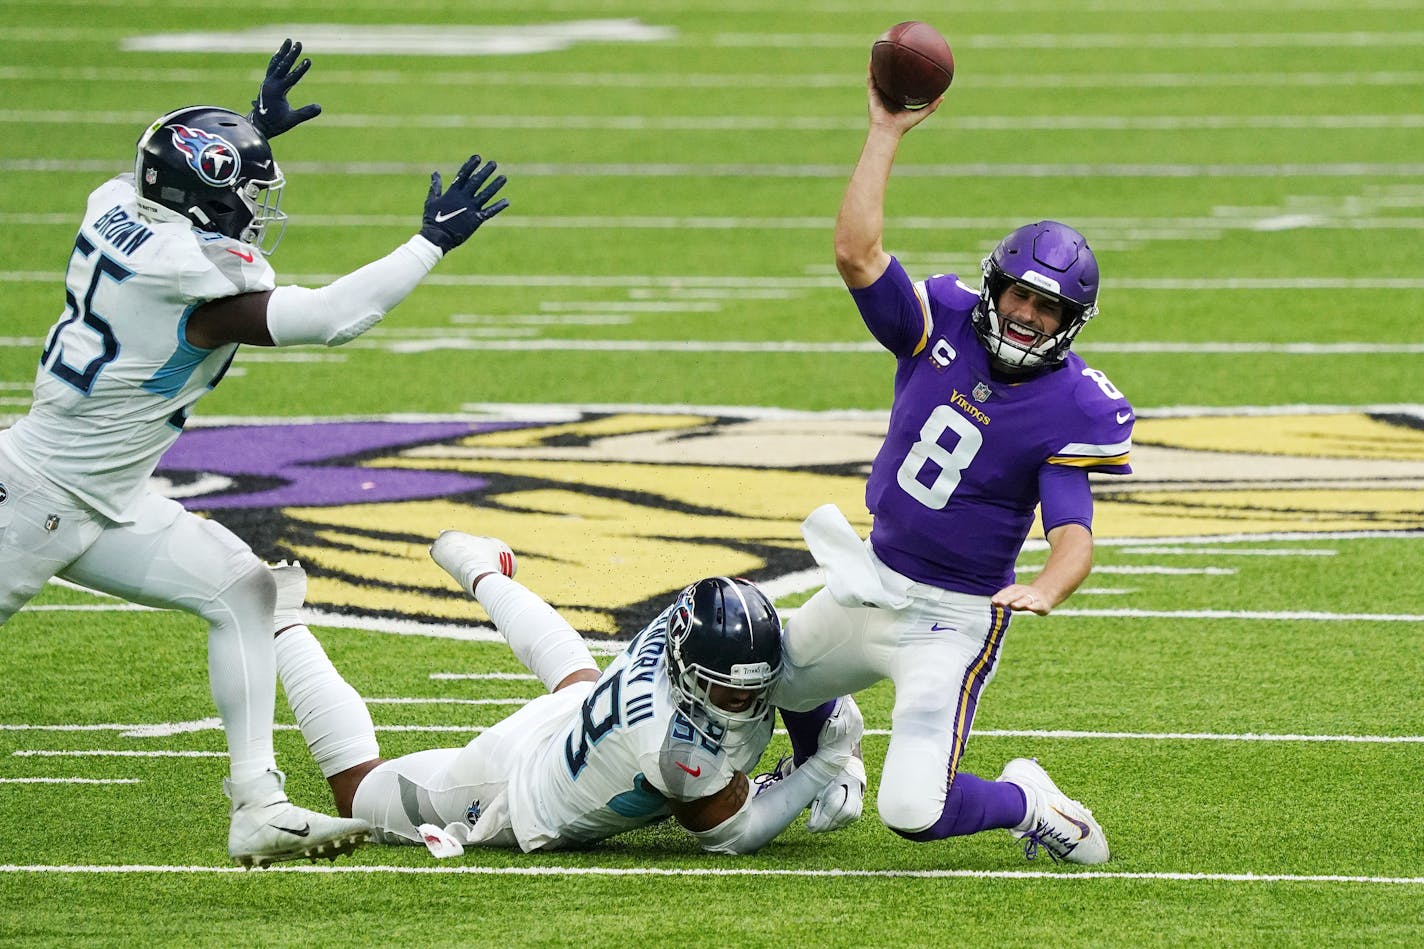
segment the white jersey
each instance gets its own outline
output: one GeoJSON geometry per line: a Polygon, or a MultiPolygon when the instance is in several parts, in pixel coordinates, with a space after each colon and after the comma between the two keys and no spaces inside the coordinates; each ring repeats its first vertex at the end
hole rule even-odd
{"type": "Polygon", "coordinates": [[[273,270],[253,246],[177,222],[156,222],[138,217],[133,176],[121,174],[93,191],[65,274],[67,307],[46,338],[29,414],[0,436],[0,444],[15,460],[73,493],[104,516],[127,524],[162,454],[180,435],[191,405],[219,382],[236,352],[236,343],[209,350],[192,346],[185,339],[187,317],[202,302],[275,287],[273,270]]]}
{"type": "Polygon", "coordinates": [[[736,772],[751,772],[763,754],[772,735],[772,715],[726,732],[695,726],[676,706],[665,660],[669,608],[642,631],[605,670],[589,693],[577,717],[567,721],[520,757],[510,776],[508,802],[512,826],[521,848],[529,852],[590,843],[670,815],[669,801],[695,801],[717,793],[730,784],[736,772]]]}

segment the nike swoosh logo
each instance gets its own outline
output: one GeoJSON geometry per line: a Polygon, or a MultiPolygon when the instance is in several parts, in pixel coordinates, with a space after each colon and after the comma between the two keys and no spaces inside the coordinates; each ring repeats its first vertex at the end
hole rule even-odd
{"type": "Polygon", "coordinates": [[[1077,827],[1080,833],[1079,839],[1086,839],[1091,831],[1090,827],[1086,823],[1073,818],[1055,807],[1053,807],[1054,812],[1077,827]]]}
{"type": "Polygon", "coordinates": [[[934,622],[930,628],[932,632],[945,631],[956,631],[956,627],[942,626],[934,622]]]}
{"type": "Polygon", "coordinates": [[[238,257],[246,262],[251,263],[254,261],[254,256],[249,252],[241,251],[231,248],[225,248],[226,251],[231,254],[238,257]]]}
{"type": "Polygon", "coordinates": [[[433,219],[437,223],[442,223],[455,217],[465,212],[469,208],[461,208],[450,213],[437,212],[433,219]]]}
{"type": "Polygon", "coordinates": [[[1116,420],[1119,425],[1126,422],[1132,418],[1132,412],[1120,412],[1116,414],[1116,420]]]}
{"type": "Polygon", "coordinates": [[[698,777],[703,772],[700,766],[695,769],[690,768],[685,764],[679,761],[675,761],[676,765],[692,777],[698,777]]]}
{"type": "Polygon", "coordinates": [[[304,838],[310,835],[310,828],[309,823],[300,828],[294,828],[286,827],[274,824],[268,824],[275,829],[288,833],[298,837],[304,838]]]}

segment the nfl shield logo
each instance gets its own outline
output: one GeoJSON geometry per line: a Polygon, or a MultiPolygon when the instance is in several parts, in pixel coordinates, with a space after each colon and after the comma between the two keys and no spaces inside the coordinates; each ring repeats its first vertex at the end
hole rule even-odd
{"type": "Polygon", "coordinates": [[[976,402],[983,402],[992,395],[992,390],[983,382],[981,381],[976,383],[971,394],[976,402]]]}

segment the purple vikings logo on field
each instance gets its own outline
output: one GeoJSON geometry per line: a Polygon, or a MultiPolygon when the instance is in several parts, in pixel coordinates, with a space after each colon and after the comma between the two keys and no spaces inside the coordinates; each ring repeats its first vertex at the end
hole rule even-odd
{"type": "Polygon", "coordinates": [[[186,156],[188,163],[206,183],[216,186],[227,186],[237,180],[241,168],[237,150],[224,138],[200,129],[175,124],[171,127],[174,146],[186,156]]]}
{"type": "MultiPolygon", "coordinates": [[[[886,419],[876,414],[801,413],[682,409],[615,411],[548,407],[476,419],[335,421],[315,424],[275,422],[188,428],[164,457],[158,472],[161,490],[234,530],[265,560],[300,559],[308,570],[308,606],[323,613],[467,627],[485,618],[427,554],[432,540],[447,527],[500,537],[515,549],[522,579],[587,635],[630,636],[698,576],[740,576],[771,585],[816,573],[799,529],[803,518],[820,503],[836,503],[864,537],[871,527],[864,500],[866,467],[884,439],[886,419]]],[[[1100,541],[1309,532],[1424,530],[1424,515],[1412,486],[1424,480],[1424,416],[1379,413],[1265,414],[1242,411],[1211,416],[1142,418],[1133,434],[1136,475],[1096,482],[1094,532],[1100,541]]],[[[673,616],[668,630],[672,638],[691,618],[673,616]]],[[[1042,530],[1035,526],[1029,541],[1041,544],[1042,530]]]]}

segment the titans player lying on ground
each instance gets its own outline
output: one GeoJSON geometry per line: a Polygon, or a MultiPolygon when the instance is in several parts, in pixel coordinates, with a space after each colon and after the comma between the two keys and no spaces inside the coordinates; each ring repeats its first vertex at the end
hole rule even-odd
{"type": "Polygon", "coordinates": [[[748,775],[768,746],[774,723],[767,697],[781,670],[781,624],[772,603],[749,581],[707,577],[686,588],[601,674],[581,637],[554,609],[514,579],[515,556],[501,541],[446,530],[431,547],[432,557],[481,603],[518,658],[550,689],[461,748],[439,748],[382,761],[367,706],[331,664],[315,637],[296,617],[305,595],[305,574],[297,564],[273,567],[278,589],[276,653],[279,675],[308,746],[331,786],[339,813],[366,821],[380,843],[424,843],[438,856],[457,856],[468,846],[519,848],[526,852],[583,846],[672,815],[711,852],[752,853],[771,840],[836,779],[847,763],[864,727],[852,699],[841,698],[818,733],[819,749],[786,778],[753,795],[748,775]]]}

